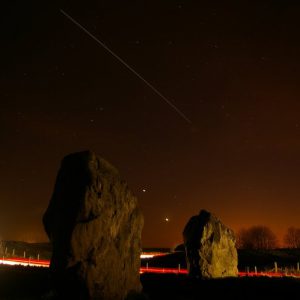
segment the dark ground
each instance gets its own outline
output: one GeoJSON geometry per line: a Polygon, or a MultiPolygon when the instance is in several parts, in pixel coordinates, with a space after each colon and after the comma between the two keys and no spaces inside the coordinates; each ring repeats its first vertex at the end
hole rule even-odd
{"type": "Polygon", "coordinates": [[[9,300],[13,299],[15,300],[19,299],[22,300],[41,299],[41,296],[46,293],[49,289],[50,285],[49,274],[49,270],[44,268],[18,267],[6,266],[0,265],[0,300],[9,300]]]}
{"type": "Polygon", "coordinates": [[[144,292],[148,295],[150,299],[171,299],[175,300],[210,299],[280,299],[297,299],[300,289],[300,280],[295,279],[279,278],[275,279],[269,278],[249,278],[251,277],[211,280],[192,280],[186,276],[170,275],[156,275],[148,274],[141,277],[144,289],[144,292]]]}
{"type": "MultiPolygon", "coordinates": [[[[149,274],[142,274],[141,279],[146,297],[146,300],[166,299],[179,300],[206,299],[204,298],[215,299],[223,298],[234,299],[300,299],[300,279],[286,278],[252,278],[248,277],[231,279],[209,280],[192,280],[185,275],[149,274]]],[[[39,268],[13,267],[0,265],[0,300],[33,300],[42,299],[46,300],[45,295],[50,291],[50,282],[49,269],[39,268]]],[[[239,270],[244,271],[247,266],[253,271],[255,265],[259,271],[270,270],[274,265],[275,260],[279,267],[295,267],[300,258],[300,250],[277,249],[279,250],[239,250],[239,270]]],[[[169,255],[148,260],[149,267],[177,267],[180,263],[182,269],[186,267],[184,252],[176,252],[169,255]]],[[[29,255],[35,256],[38,251],[45,259],[51,256],[51,248],[46,244],[34,245],[11,242],[7,242],[9,252],[14,247],[16,254],[21,253],[26,249],[29,255]]],[[[146,266],[147,260],[143,260],[142,265],[146,266]]]]}
{"type": "MultiPolygon", "coordinates": [[[[204,299],[208,297],[211,299],[272,299],[298,299],[298,295],[300,290],[300,279],[284,278],[242,278],[214,280],[192,280],[186,276],[182,275],[163,275],[143,274],[141,280],[144,288],[145,300],[167,299],[178,300],[183,300],[204,299]]],[[[46,295],[50,288],[49,269],[36,268],[16,267],[0,266],[0,300],[30,300],[45,299],[42,295],[46,295]]]]}

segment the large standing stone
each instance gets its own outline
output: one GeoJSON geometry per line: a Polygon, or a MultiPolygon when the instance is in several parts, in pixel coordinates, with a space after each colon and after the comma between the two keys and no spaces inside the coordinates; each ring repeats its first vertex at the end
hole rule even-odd
{"type": "Polygon", "coordinates": [[[105,160],[98,157],[92,152],[87,151],[68,155],[63,160],[56,181],[55,188],[47,210],[43,218],[44,227],[52,243],[53,251],[50,267],[52,271],[55,287],[64,299],[88,299],[121,300],[125,299],[127,295],[141,290],[141,285],[139,277],[141,241],[141,233],[143,225],[143,217],[137,205],[137,199],[133,196],[126,183],[121,179],[117,170],[105,160]]]}
{"type": "Polygon", "coordinates": [[[184,229],[183,236],[186,253],[186,257],[189,273],[192,276],[203,278],[215,278],[233,276],[238,276],[238,271],[237,267],[238,259],[235,243],[235,237],[233,231],[225,226],[216,216],[204,210],[201,210],[200,214],[191,218],[184,229]]]}

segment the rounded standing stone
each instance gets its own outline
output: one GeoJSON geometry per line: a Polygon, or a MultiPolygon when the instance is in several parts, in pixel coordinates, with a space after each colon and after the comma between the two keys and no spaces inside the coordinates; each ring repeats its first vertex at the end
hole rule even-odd
{"type": "Polygon", "coordinates": [[[205,278],[211,278],[234,277],[238,276],[238,271],[237,267],[238,263],[238,259],[237,250],[235,244],[236,240],[233,231],[225,226],[218,218],[209,212],[202,209],[198,215],[192,217],[185,226],[183,234],[186,257],[189,274],[194,277],[205,278]]]}

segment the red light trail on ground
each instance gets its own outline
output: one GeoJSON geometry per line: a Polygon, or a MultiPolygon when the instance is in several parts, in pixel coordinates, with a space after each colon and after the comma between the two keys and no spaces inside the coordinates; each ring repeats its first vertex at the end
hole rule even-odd
{"type": "Polygon", "coordinates": [[[186,269],[168,268],[164,268],[146,267],[142,267],[141,266],[140,271],[141,274],[145,273],[149,273],[166,274],[188,274],[188,271],[186,269]]]}
{"type": "MultiPolygon", "coordinates": [[[[47,260],[41,260],[21,258],[4,258],[0,260],[0,264],[7,265],[13,265],[17,266],[17,265],[33,267],[49,267],[51,261],[47,260]]],[[[147,267],[140,267],[140,274],[150,273],[159,274],[177,274],[188,275],[188,269],[174,268],[167,268],[147,267]]],[[[270,277],[274,278],[274,277],[278,278],[285,277],[300,278],[300,274],[296,274],[273,272],[239,272],[239,277],[270,277]]]]}
{"type": "Polygon", "coordinates": [[[24,266],[41,267],[49,267],[50,263],[50,261],[46,260],[42,260],[23,258],[2,258],[4,259],[0,259],[0,264],[11,265],[20,265],[24,266]]]}

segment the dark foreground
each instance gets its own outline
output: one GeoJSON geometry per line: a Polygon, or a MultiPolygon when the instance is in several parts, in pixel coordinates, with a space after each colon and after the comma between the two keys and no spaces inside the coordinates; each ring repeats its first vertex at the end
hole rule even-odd
{"type": "MultiPolygon", "coordinates": [[[[216,280],[192,280],[183,275],[166,275],[142,274],[141,279],[144,289],[144,295],[141,299],[149,300],[160,299],[185,300],[200,299],[290,299],[297,299],[300,292],[300,280],[289,278],[243,278],[216,280]]],[[[49,274],[49,269],[18,267],[0,266],[0,300],[9,300],[16,299],[20,300],[47,299],[46,295],[50,289],[49,274]]]]}

